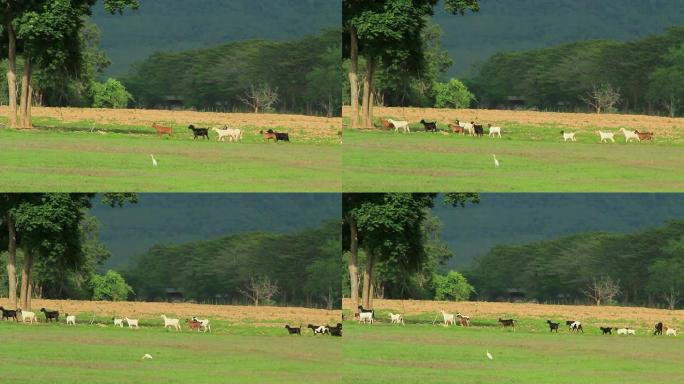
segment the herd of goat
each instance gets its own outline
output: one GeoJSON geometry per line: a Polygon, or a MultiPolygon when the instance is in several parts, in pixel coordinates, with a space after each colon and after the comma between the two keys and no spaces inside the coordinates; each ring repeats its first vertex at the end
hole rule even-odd
{"type": "MultiPolygon", "coordinates": [[[[448,313],[442,310],[441,313],[444,327],[455,325],[457,321],[463,327],[471,327],[471,317],[460,313],[448,313]]],[[[375,320],[375,311],[358,306],[358,310],[357,319],[360,324],[373,324],[375,320]]],[[[614,330],[619,335],[636,335],[636,330],[628,327],[605,327],[601,326],[599,329],[603,335],[612,335],[614,330]]],[[[660,335],[677,336],[677,329],[665,326],[662,322],[658,322],[655,326],[653,335],[660,335]]],[[[584,329],[581,321],[573,320],[568,320],[565,323],[571,333],[584,333],[584,329]]],[[[498,323],[504,328],[510,328],[515,331],[517,320],[513,319],[505,319],[499,318],[498,323]]],[[[401,314],[388,313],[391,324],[398,324],[405,325],[404,316],[401,314]]],[[[547,320],[550,332],[558,332],[560,326],[560,322],[554,322],[547,320]]],[[[437,318],[436,316],[433,325],[437,318]]]]}
{"type": "MultiPolygon", "coordinates": [[[[621,133],[624,135],[626,143],[633,141],[639,142],[646,141],[653,141],[654,132],[641,132],[637,130],[631,131],[621,127],[617,132],[612,132],[596,131],[601,143],[610,141],[615,144],[615,135],[621,133]]],[[[472,121],[469,123],[457,120],[447,125],[452,133],[480,137],[485,136],[485,127],[481,124],[477,124],[472,121]]],[[[409,121],[399,121],[384,118],[380,120],[383,128],[397,132],[401,131],[407,134],[411,132],[409,121]]],[[[438,129],[436,121],[430,122],[423,119],[419,123],[423,125],[425,132],[445,132],[438,129]]],[[[488,124],[487,136],[501,138],[503,131],[501,127],[488,124]]],[[[564,141],[577,142],[576,138],[577,132],[569,132],[561,131],[560,133],[564,141]]]]}
{"type": "MultiPolygon", "coordinates": [[[[222,141],[237,142],[241,141],[243,137],[243,130],[235,128],[230,128],[226,125],[220,126],[221,127],[207,128],[196,127],[193,125],[189,125],[188,128],[192,133],[193,139],[200,139],[204,138],[209,140],[209,130],[216,132],[218,141],[222,141]]],[[[277,132],[272,129],[268,129],[267,131],[260,130],[258,135],[261,135],[266,142],[272,140],[275,142],[281,141],[290,142],[289,133],[277,132]]],[[[173,129],[174,128],[153,123],[152,126],[155,130],[158,137],[164,135],[173,136],[173,129]]]]}
{"type": "MultiPolygon", "coordinates": [[[[13,320],[18,323],[20,318],[22,323],[28,322],[32,324],[38,322],[38,318],[36,313],[31,311],[22,311],[21,309],[11,310],[6,309],[0,306],[0,311],[2,314],[2,320],[13,320]]],[[[342,324],[338,322],[335,326],[325,325],[316,325],[308,324],[307,328],[311,329],[314,335],[326,335],[342,337],[342,324]]],[[[211,332],[210,319],[201,319],[194,316],[184,321],[190,330],[196,330],[199,332],[211,332]]],[[[126,317],[112,317],[113,325],[123,328],[125,323],[130,329],[139,329],[139,319],[133,319],[126,317]]],[[[162,313],[161,317],[165,329],[169,329],[181,332],[181,319],[168,317],[162,313]]],[[[46,323],[59,322],[60,312],[41,308],[40,311],[44,314],[46,323]]],[[[66,325],[76,325],[76,316],[65,313],[66,325]]],[[[296,334],[301,335],[302,327],[293,327],[286,325],[285,327],[290,334],[296,334]]]]}
{"type": "MultiPolygon", "coordinates": [[[[325,325],[318,325],[308,324],[306,328],[310,329],[314,335],[326,335],[326,334],[331,336],[342,337],[342,324],[338,322],[335,326],[325,325]]],[[[297,327],[293,327],[289,325],[284,325],[290,335],[302,335],[302,326],[297,327]]]]}

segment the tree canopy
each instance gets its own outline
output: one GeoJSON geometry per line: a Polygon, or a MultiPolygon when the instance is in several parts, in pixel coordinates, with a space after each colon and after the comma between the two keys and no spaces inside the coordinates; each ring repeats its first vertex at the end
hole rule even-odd
{"type": "MultiPolygon", "coordinates": [[[[432,15],[438,0],[384,0],[380,1],[344,0],[342,8],[342,22],[344,30],[343,41],[343,57],[350,60],[349,72],[351,112],[351,127],[370,127],[372,123],[375,86],[375,76],[378,69],[394,67],[402,71],[406,76],[416,76],[425,71],[425,53],[427,49],[424,45],[423,33],[427,24],[427,17],[432,15]],[[363,84],[362,108],[359,108],[358,69],[360,56],[364,58],[366,66],[363,84]]],[[[479,2],[475,0],[444,0],[444,9],[453,14],[464,14],[467,10],[479,11],[479,2]]]]}
{"type": "Polygon", "coordinates": [[[281,234],[260,232],[235,234],[213,239],[177,245],[157,245],[138,257],[123,273],[126,280],[132,287],[138,300],[166,300],[166,288],[180,291],[186,299],[201,302],[227,304],[244,304],[250,302],[240,291],[246,291],[252,280],[259,281],[266,279],[277,286],[277,294],[271,298],[278,305],[302,305],[306,306],[340,308],[341,271],[340,238],[339,222],[329,222],[318,228],[281,234]]]}
{"type": "Polygon", "coordinates": [[[478,98],[480,107],[495,107],[506,103],[507,96],[523,97],[527,107],[552,110],[587,111],[586,94],[595,88],[606,85],[620,90],[620,102],[616,107],[621,111],[644,113],[670,113],[673,99],[676,110],[680,110],[682,101],[681,86],[684,81],[680,69],[679,50],[684,41],[684,28],[671,28],[666,33],[636,40],[623,42],[603,40],[588,41],[566,44],[554,47],[517,52],[496,54],[478,67],[474,76],[466,81],[478,98]]]}
{"type": "Polygon", "coordinates": [[[340,115],[341,71],[339,64],[340,31],[330,30],[317,35],[286,41],[251,40],[227,43],[216,47],[182,52],[157,53],[135,65],[131,73],[121,79],[140,107],[164,107],[169,96],[183,101],[183,107],[204,110],[239,111],[250,110],[243,102],[246,94],[251,88],[265,87],[277,93],[279,102],[273,106],[277,112],[282,112],[327,115],[340,115]]]}
{"type": "Polygon", "coordinates": [[[631,305],[667,305],[682,300],[683,288],[680,283],[684,278],[682,266],[684,262],[684,221],[670,221],[664,226],[625,234],[583,233],[548,241],[542,241],[519,245],[502,245],[495,247],[487,254],[476,260],[474,266],[465,273],[477,290],[479,298],[492,300],[506,297],[507,290],[513,288],[524,291],[528,299],[542,302],[583,303],[587,301],[586,290],[593,281],[607,278],[620,283],[620,293],[616,298],[619,303],[631,305]]]}

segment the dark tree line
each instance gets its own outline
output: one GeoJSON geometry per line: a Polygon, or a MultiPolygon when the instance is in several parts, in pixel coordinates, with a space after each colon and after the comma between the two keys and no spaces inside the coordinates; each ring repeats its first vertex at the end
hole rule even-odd
{"type": "Polygon", "coordinates": [[[135,65],[131,73],[122,80],[132,94],[138,107],[149,108],[166,106],[169,97],[182,100],[183,107],[201,110],[234,111],[254,111],[253,107],[244,102],[256,91],[268,91],[277,95],[277,101],[270,105],[272,111],[318,115],[340,115],[342,73],[340,66],[340,54],[341,44],[339,31],[329,30],[318,35],[286,41],[253,40],[228,43],[212,48],[178,52],[157,53],[135,65]]]}
{"type": "Polygon", "coordinates": [[[340,301],[342,273],[339,223],[331,222],[318,228],[283,234],[269,233],[242,233],[210,240],[170,246],[157,245],[136,259],[124,274],[126,280],[133,288],[137,300],[159,301],[168,299],[166,289],[171,288],[180,292],[185,300],[201,302],[228,304],[257,304],[248,295],[256,284],[267,290],[275,287],[275,293],[258,304],[291,305],[326,308],[340,308],[340,301]]]}
{"type": "Polygon", "coordinates": [[[596,303],[589,295],[599,283],[607,281],[617,285],[619,291],[612,299],[612,304],[668,307],[673,308],[681,304],[684,297],[684,221],[669,221],[665,226],[624,234],[594,233],[582,233],[554,240],[537,242],[521,245],[501,245],[494,248],[487,254],[475,261],[474,265],[466,274],[477,290],[479,299],[492,300],[506,297],[509,289],[522,290],[529,300],[537,300],[542,302],[579,303],[596,303]]]}
{"type": "Polygon", "coordinates": [[[684,106],[684,28],[673,28],[662,34],[625,42],[601,40],[580,42],[542,49],[497,54],[476,68],[476,75],[466,81],[479,100],[479,106],[489,108],[505,104],[509,96],[524,98],[526,106],[548,110],[595,111],[586,101],[596,88],[609,87],[619,93],[619,100],[615,107],[620,112],[678,115],[684,106]]]}

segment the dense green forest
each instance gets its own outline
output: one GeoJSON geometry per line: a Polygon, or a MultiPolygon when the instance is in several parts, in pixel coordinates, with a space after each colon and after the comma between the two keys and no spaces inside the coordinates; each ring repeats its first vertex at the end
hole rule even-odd
{"type": "Polygon", "coordinates": [[[433,20],[444,30],[443,47],[455,63],[446,75],[464,77],[476,65],[485,61],[491,56],[497,53],[529,50],[588,40],[613,40],[626,41],[662,33],[669,27],[684,25],[684,0],[604,0],[600,1],[582,0],[519,0],[512,2],[505,0],[482,0],[480,12],[456,17],[445,12],[438,6],[433,20]]]}
{"type": "Polygon", "coordinates": [[[494,248],[486,255],[478,259],[467,275],[476,289],[478,299],[494,299],[507,296],[507,290],[514,289],[525,294],[528,300],[537,300],[541,302],[578,303],[594,303],[586,294],[594,289],[594,281],[599,282],[611,281],[619,290],[612,298],[605,297],[602,304],[640,305],[676,307],[684,297],[684,221],[669,221],[665,226],[622,234],[612,234],[600,232],[582,233],[553,240],[529,243],[522,245],[501,245],[494,248]]]}
{"type": "Polygon", "coordinates": [[[169,96],[182,101],[183,107],[205,110],[269,112],[274,111],[302,113],[332,116],[340,114],[341,84],[343,77],[339,63],[341,44],[339,31],[329,30],[321,34],[285,41],[253,40],[227,43],[216,47],[180,52],[157,53],[135,65],[131,73],[123,78],[123,82],[133,95],[136,105],[143,108],[164,107],[169,96]],[[277,101],[271,105],[265,104],[256,109],[245,102],[253,99],[255,92],[266,100],[271,92],[277,93],[277,101]]]}
{"type": "Polygon", "coordinates": [[[265,299],[259,304],[286,305],[302,305],[310,307],[339,308],[342,271],[339,222],[329,222],[321,227],[282,234],[261,232],[236,234],[214,239],[170,246],[156,245],[135,260],[123,274],[134,289],[136,300],[166,300],[166,288],[172,288],[181,292],[184,298],[200,302],[230,304],[253,303],[242,293],[248,290],[252,281],[267,282],[277,287],[277,292],[269,299],[265,299]]]}
{"type": "Polygon", "coordinates": [[[494,107],[505,102],[510,95],[524,98],[528,107],[552,110],[593,110],[586,101],[593,94],[595,87],[606,86],[618,91],[619,100],[614,109],[624,112],[678,114],[684,101],[684,28],[672,28],[667,33],[626,42],[608,41],[588,41],[529,51],[497,54],[479,67],[475,75],[467,81],[478,98],[480,107],[494,107]]]}
{"type": "Polygon", "coordinates": [[[119,17],[108,14],[99,2],[91,20],[103,30],[102,48],[112,60],[112,65],[107,71],[107,75],[118,77],[127,73],[133,64],[144,59],[157,52],[180,51],[216,46],[225,43],[246,40],[286,40],[316,34],[325,29],[340,27],[341,1],[335,0],[164,0],[145,0],[138,11],[127,13],[125,17],[119,17]]]}
{"type": "Polygon", "coordinates": [[[138,204],[117,209],[112,209],[102,204],[95,204],[90,212],[101,223],[99,239],[111,253],[111,257],[106,260],[104,267],[117,269],[128,265],[132,257],[143,253],[156,244],[171,245],[209,239],[236,233],[253,232],[285,233],[313,227],[325,221],[339,219],[341,208],[339,194],[203,194],[199,196],[195,194],[151,194],[143,193],[138,196],[139,200],[138,204]]]}

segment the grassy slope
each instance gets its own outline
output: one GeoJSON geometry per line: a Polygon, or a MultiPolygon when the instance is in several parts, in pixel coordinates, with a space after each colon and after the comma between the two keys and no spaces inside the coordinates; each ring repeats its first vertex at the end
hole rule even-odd
{"type": "Polygon", "coordinates": [[[10,130],[0,130],[0,170],[3,175],[0,186],[4,191],[137,191],[176,192],[211,191],[278,191],[338,191],[340,187],[340,167],[341,149],[339,145],[328,143],[301,144],[296,142],[267,145],[253,135],[245,135],[244,143],[194,142],[186,134],[172,139],[158,138],[153,135],[131,134],[132,128],[124,133],[109,133],[105,135],[75,130],[21,132],[10,130]],[[156,169],[151,166],[150,154],[154,154],[160,164],[156,169]]]}
{"type": "Polygon", "coordinates": [[[569,334],[564,328],[557,334],[549,334],[542,320],[531,320],[517,332],[505,331],[491,323],[488,327],[477,326],[469,329],[426,325],[391,326],[387,325],[360,326],[350,322],[346,326],[343,375],[345,381],[352,382],[370,378],[372,383],[442,383],[447,382],[470,383],[569,383],[575,384],[660,382],[658,383],[681,383],[682,372],[679,360],[683,343],[681,338],[655,337],[642,333],[636,336],[603,336],[593,329],[582,335],[569,334]],[[488,349],[495,357],[490,362],[485,355],[488,349]]]}
{"type": "Polygon", "coordinates": [[[597,137],[578,136],[578,143],[563,143],[559,138],[560,127],[554,126],[535,127],[519,125],[508,125],[502,139],[475,138],[452,135],[446,136],[421,132],[409,135],[403,135],[386,132],[364,132],[344,130],[343,183],[345,191],[380,191],[384,190],[405,191],[515,191],[538,192],[565,191],[611,192],[624,191],[684,191],[684,179],[679,165],[684,157],[684,147],[679,143],[664,142],[624,144],[624,139],[617,138],[617,144],[599,145],[597,137]],[[500,169],[495,169],[491,154],[496,154],[502,164],[500,169]]]}
{"type": "Polygon", "coordinates": [[[274,383],[311,381],[325,383],[339,382],[339,372],[331,361],[338,361],[340,357],[340,338],[316,337],[309,334],[300,337],[287,335],[283,328],[215,327],[211,334],[185,332],[175,333],[159,328],[143,328],[138,331],[111,327],[103,328],[81,324],[75,326],[36,324],[32,325],[1,322],[0,337],[4,342],[0,355],[0,370],[6,382],[31,382],[144,383],[274,383]],[[153,355],[153,360],[140,361],[145,353],[153,355]]]}

